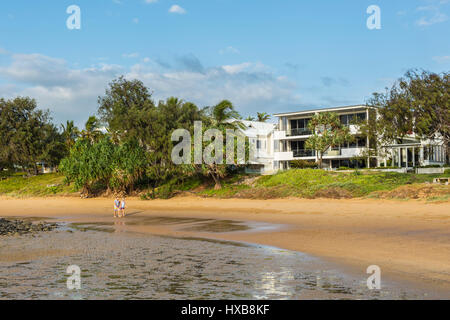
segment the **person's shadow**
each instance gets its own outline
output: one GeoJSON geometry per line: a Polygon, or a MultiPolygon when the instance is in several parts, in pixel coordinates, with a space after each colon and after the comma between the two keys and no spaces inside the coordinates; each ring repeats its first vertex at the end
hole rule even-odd
{"type": "Polygon", "coordinates": [[[133,212],[125,214],[125,217],[127,217],[135,215],[139,213],[142,213],[144,211],[135,211],[137,212],[133,212]]]}

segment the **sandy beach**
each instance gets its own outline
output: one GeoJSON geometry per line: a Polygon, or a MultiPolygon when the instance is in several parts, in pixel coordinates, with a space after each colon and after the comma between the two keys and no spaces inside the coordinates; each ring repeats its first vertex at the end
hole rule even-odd
{"type": "MultiPolygon", "coordinates": [[[[450,203],[428,203],[420,201],[363,200],[297,199],[264,200],[214,199],[191,197],[178,197],[170,200],[144,201],[134,198],[127,199],[127,216],[117,228],[136,232],[179,237],[204,238],[238,241],[272,246],[305,253],[342,265],[356,272],[364,272],[369,265],[380,265],[383,276],[450,293],[450,203]],[[160,219],[160,223],[126,223],[133,217],[160,219]],[[227,221],[244,222],[252,228],[232,228],[233,224],[227,225],[227,221]],[[209,227],[198,227],[201,221],[209,221],[209,227]],[[172,219],[163,223],[161,219],[172,219]],[[210,223],[219,219],[220,223],[210,223]]],[[[67,198],[14,199],[1,198],[1,217],[43,217],[76,222],[112,222],[112,199],[99,198],[93,199],[67,198]]]]}

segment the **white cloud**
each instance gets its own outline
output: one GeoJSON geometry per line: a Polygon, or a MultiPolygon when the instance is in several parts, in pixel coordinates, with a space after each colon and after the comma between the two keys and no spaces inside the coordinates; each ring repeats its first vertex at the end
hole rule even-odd
{"type": "Polygon", "coordinates": [[[424,15],[417,20],[416,23],[418,26],[425,27],[435,24],[444,22],[448,20],[448,16],[445,13],[441,12],[442,7],[450,2],[447,0],[442,0],[426,6],[417,7],[416,12],[422,12],[424,15]]]}
{"type": "Polygon", "coordinates": [[[240,52],[239,50],[231,46],[229,46],[224,49],[222,49],[218,52],[221,54],[239,54],[240,52]]]}
{"type": "Polygon", "coordinates": [[[448,56],[437,56],[433,57],[433,60],[437,62],[438,63],[442,64],[446,63],[450,63],[450,55],[446,55],[448,56]]]}
{"type": "Polygon", "coordinates": [[[0,80],[7,80],[8,85],[0,83],[0,96],[7,98],[22,95],[36,98],[41,108],[49,108],[53,113],[56,124],[70,119],[81,125],[85,122],[88,116],[97,113],[97,97],[103,95],[109,82],[123,74],[128,79],[140,79],[153,93],[156,101],[172,96],[176,96],[195,103],[200,107],[216,104],[223,99],[230,99],[242,114],[250,114],[263,111],[283,110],[299,101],[296,84],[286,77],[278,75],[263,64],[247,62],[241,64],[209,67],[195,68],[191,66],[195,56],[189,55],[188,61],[182,60],[184,65],[174,61],[169,68],[165,68],[152,59],[144,58],[144,63],[138,63],[129,68],[110,64],[99,64],[86,68],[77,68],[69,66],[65,60],[37,54],[13,54],[10,64],[0,68],[0,80]]]}
{"type": "Polygon", "coordinates": [[[429,17],[422,17],[415,23],[420,26],[428,26],[439,23],[447,21],[448,19],[447,15],[444,14],[439,12],[436,12],[433,16],[429,17]]]}
{"type": "Polygon", "coordinates": [[[187,13],[186,10],[178,5],[172,5],[169,10],[170,13],[182,14],[186,14],[187,13]]]}
{"type": "Polygon", "coordinates": [[[135,52],[133,53],[128,53],[122,54],[122,57],[127,58],[135,58],[139,57],[139,53],[135,52]]]}
{"type": "Polygon", "coordinates": [[[244,63],[233,65],[226,65],[222,66],[223,70],[224,70],[229,74],[235,74],[243,71],[251,66],[251,63],[246,62],[244,63]]]}

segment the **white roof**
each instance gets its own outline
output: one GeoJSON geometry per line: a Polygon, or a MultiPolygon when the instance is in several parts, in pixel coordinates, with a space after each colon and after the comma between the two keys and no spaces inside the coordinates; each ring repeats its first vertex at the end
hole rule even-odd
{"type": "Polygon", "coordinates": [[[343,106],[339,107],[323,108],[313,109],[295,112],[292,112],[275,114],[273,115],[277,117],[286,116],[301,115],[305,114],[309,114],[317,112],[325,112],[344,111],[349,110],[349,111],[357,109],[364,109],[371,108],[371,107],[364,105],[354,105],[350,106],[343,106]]]}
{"type": "Polygon", "coordinates": [[[259,135],[267,136],[268,135],[275,129],[276,125],[276,124],[264,122],[252,121],[242,120],[239,122],[242,122],[246,127],[247,128],[243,131],[245,135],[251,137],[255,137],[259,135]]]}

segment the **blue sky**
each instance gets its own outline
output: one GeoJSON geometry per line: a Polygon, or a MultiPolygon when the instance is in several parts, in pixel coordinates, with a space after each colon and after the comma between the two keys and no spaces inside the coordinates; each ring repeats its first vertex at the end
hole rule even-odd
{"type": "Polygon", "coordinates": [[[344,0],[340,1],[332,0],[175,0],[42,0],[38,1],[16,0],[0,3],[0,96],[7,98],[19,95],[28,95],[36,98],[41,108],[50,108],[57,123],[73,118],[79,125],[97,109],[97,96],[102,95],[109,81],[121,75],[142,80],[153,92],[156,100],[174,96],[197,103],[200,107],[214,104],[225,98],[231,100],[243,116],[252,115],[259,111],[274,113],[312,108],[364,103],[373,91],[381,91],[410,68],[422,68],[437,72],[448,71],[450,66],[450,0],[344,0]],[[66,27],[67,7],[74,4],[81,8],[81,30],[70,30],[66,27]],[[369,30],[366,25],[368,15],[365,10],[371,5],[378,5],[381,10],[381,30],[369,30]]]}

